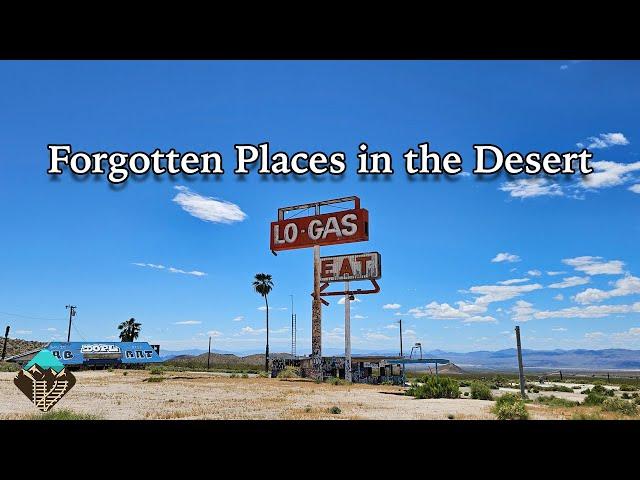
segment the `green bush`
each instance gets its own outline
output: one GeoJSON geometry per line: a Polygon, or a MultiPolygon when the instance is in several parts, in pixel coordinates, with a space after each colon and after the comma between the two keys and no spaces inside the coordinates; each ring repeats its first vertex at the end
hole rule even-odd
{"type": "Polygon", "coordinates": [[[98,416],[89,414],[77,413],[71,410],[65,409],[56,409],[47,412],[30,416],[29,419],[38,420],[96,420],[101,418],[98,416]]]}
{"type": "Polygon", "coordinates": [[[630,393],[624,392],[621,397],[623,399],[630,399],[632,398],[631,395],[628,394],[630,393]]]}
{"type": "Polygon", "coordinates": [[[128,374],[128,372],[127,371],[123,371],[123,376],[127,376],[128,374]]]}
{"type": "Polygon", "coordinates": [[[497,416],[499,420],[525,420],[529,418],[528,412],[524,400],[517,394],[506,393],[497,399],[492,411],[497,416]]]}
{"type": "Polygon", "coordinates": [[[235,373],[233,373],[229,375],[229,378],[236,378],[239,376],[235,373]]]}
{"type": "Polygon", "coordinates": [[[340,408],[336,406],[332,406],[332,407],[328,409],[328,413],[333,414],[341,414],[341,410],[340,408]]]}
{"type": "Polygon", "coordinates": [[[243,373],[242,376],[242,378],[249,378],[249,375],[247,373],[243,373]]]}
{"type": "Polygon", "coordinates": [[[298,368],[291,366],[287,366],[277,374],[277,378],[283,379],[294,378],[300,377],[300,373],[298,368]]]}
{"type": "Polygon", "coordinates": [[[145,380],[150,383],[158,383],[163,381],[164,380],[163,377],[149,377],[149,378],[145,380]]]}
{"type": "Polygon", "coordinates": [[[620,413],[624,415],[633,416],[637,415],[637,409],[636,405],[628,401],[614,397],[612,398],[606,398],[602,404],[602,408],[604,411],[608,411],[620,413]]]}
{"type": "Polygon", "coordinates": [[[326,380],[326,382],[332,385],[344,385],[346,382],[343,380],[337,377],[328,377],[326,380]]]}
{"type": "Polygon", "coordinates": [[[486,383],[477,381],[471,382],[471,398],[475,399],[486,400],[493,400],[493,396],[489,387],[486,383]]]}
{"type": "Polygon", "coordinates": [[[457,398],[460,396],[459,385],[457,381],[448,377],[443,377],[427,376],[422,379],[421,384],[415,383],[411,384],[411,386],[406,392],[407,395],[413,396],[417,399],[440,398],[457,398]]]}
{"type": "Polygon", "coordinates": [[[580,404],[578,403],[580,402],[568,400],[556,397],[552,395],[550,396],[543,396],[537,397],[536,402],[547,405],[551,406],[562,407],[574,407],[580,404]]]}
{"type": "Polygon", "coordinates": [[[154,367],[150,368],[150,374],[153,375],[162,375],[164,374],[164,370],[160,367],[154,367]]]}
{"type": "Polygon", "coordinates": [[[602,420],[602,418],[600,414],[596,413],[591,414],[587,413],[577,413],[572,416],[572,420],[602,420]]]}
{"type": "Polygon", "coordinates": [[[604,401],[604,400],[608,398],[607,396],[593,391],[592,389],[591,391],[589,391],[586,397],[583,402],[584,405],[601,405],[604,401]]]}
{"type": "Polygon", "coordinates": [[[619,390],[623,392],[630,392],[638,390],[638,388],[634,386],[626,384],[622,384],[621,386],[620,384],[619,390]]]}

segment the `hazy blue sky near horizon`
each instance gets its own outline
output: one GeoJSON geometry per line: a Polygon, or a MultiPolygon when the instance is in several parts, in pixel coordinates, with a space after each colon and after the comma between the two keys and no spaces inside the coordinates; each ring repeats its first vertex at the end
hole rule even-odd
{"type": "MultiPolygon", "coordinates": [[[[118,323],[133,316],[143,324],[141,339],[160,343],[165,351],[206,347],[209,334],[218,350],[262,352],[265,338],[263,301],[251,288],[253,274],[271,272],[276,286],[271,296],[271,351],[289,351],[291,296],[298,316],[298,352],[309,353],[313,253],[309,249],[270,254],[269,222],[276,219],[277,207],[357,194],[370,215],[370,241],[323,248],[323,255],[378,250],[382,256],[381,294],[360,297],[352,307],[352,342],[355,350],[398,350],[397,319],[403,318],[406,347],[419,340],[425,348],[460,351],[501,349],[514,346],[513,327],[521,324],[525,349],[640,347],[640,263],[638,257],[640,198],[640,62],[481,61],[359,62],[139,62],[121,62],[0,62],[0,213],[1,225],[0,323],[12,325],[12,337],[45,340],[66,338],[68,303],[78,306],[72,340],[114,340],[118,323]],[[427,140],[437,152],[460,151],[465,172],[471,172],[474,162],[473,143],[493,143],[508,151],[570,151],[586,145],[593,153],[596,173],[584,178],[473,176],[409,178],[403,171],[401,153],[427,140]],[[47,175],[49,143],[70,143],[75,151],[143,151],[164,150],[219,151],[224,157],[225,176],[134,177],[117,189],[103,176],[77,178],[67,171],[57,179],[47,175]],[[345,151],[348,171],[342,176],[283,178],[234,175],[234,144],[268,142],[274,151],[345,151]],[[379,179],[358,177],[355,155],[361,141],[394,155],[395,175],[379,179]],[[228,216],[230,223],[211,222],[213,211],[228,216]]],[[[334,300],[323,312],[323,347],[343,347],[344,308],[334,300]]]]}

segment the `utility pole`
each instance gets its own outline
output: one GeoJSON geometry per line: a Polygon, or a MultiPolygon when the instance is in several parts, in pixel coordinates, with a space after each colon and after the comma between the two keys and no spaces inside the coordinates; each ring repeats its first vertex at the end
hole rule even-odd
{"type": "Polygon", "coordinates": [[[345,341],[345,380],[348,382],[352,382],[352,373],[351,350],[351,340],[350,317],[350,307],[351,295],[349,291],[349,281],[345,281],[345,325],[344,329],[345,341]]]}
{"type": "Polygon", "coordinates": [[[403,348],[402,329],[402,321],[401,319],[397,322],[399,322],[400,332],[400,357],[403,357],[403,348]]]}
{"type": "Polygon", "coordinates": [[[210,364],[211,348],[211,335],[209,338],[209,339],[208,357],[207,358],[207,370],[211,369],[210,368],[210,364]]]}
{"type": "Polygon", "coordinates": [[[523,367],[522,354],[520,332],[520,327],[516,325],[515,330],[517,346],[517,353],[519,369],[519,374],[520,390],[522,398],[527,398],[525,388],[525,380],[523,367]]]}
{"type": "Polygon", "coordinates": [[[78,307],[71,305],[67,305],[65,309],[69,309],[69,320],[68,333],[67,342],[70,342],[70,335],[72,319],[76,314],[76,308],[78,307]]]}
{"type": "Polygon", "coordinates": [[[2,353],[0,360],[4,361],[6,355],[6,351],[8,339],[9,332],[10,330],[10,326],[7,326],[6,329],[4,338],[4,342],[3,346],[2,353]]]}

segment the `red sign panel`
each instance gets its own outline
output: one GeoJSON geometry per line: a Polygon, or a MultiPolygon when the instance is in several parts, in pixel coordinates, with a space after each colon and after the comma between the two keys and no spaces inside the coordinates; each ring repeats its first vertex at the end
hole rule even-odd
{"type": "Polygon", "coordinates": [[[289,219],[271,223],[271,231],[270,242],[272,251],[286,250],[311,247],[315,245],[321,246],[362,241],[368,241],[368,211],[364,209],[352,209],[339,212],[289,219]]]}

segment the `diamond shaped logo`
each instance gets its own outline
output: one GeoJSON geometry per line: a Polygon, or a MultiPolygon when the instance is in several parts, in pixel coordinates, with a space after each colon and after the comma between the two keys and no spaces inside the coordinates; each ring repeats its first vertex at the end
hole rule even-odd
{"type": "Polygon", "coordinates": [[[14,384],[28,397],[37,408],[44,412],[49,410],[76,384],[76,379],[52,353],[48,349],[43,349],[29,362],[25,366],[18,374],[14,380],[14,384]]]}

